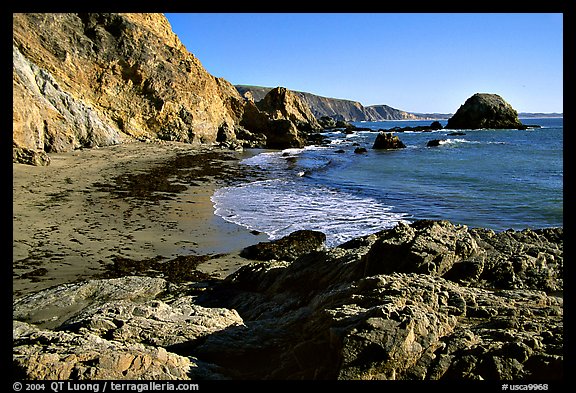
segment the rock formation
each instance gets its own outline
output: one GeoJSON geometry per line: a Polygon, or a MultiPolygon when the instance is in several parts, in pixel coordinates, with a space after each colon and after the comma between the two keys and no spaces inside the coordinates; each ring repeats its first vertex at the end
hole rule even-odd
{"type": "Polygon", "coordinates": [[[285,237],[274,241],[259,243],[248,247],[243,250],[240,255],[249,259],[265,261],[272,260],[279,260],[292,261],[305,254],[323,249],[326,238],[325,234],[321,232],[308,230],[296,231],[285,237]]]}
{"type": "Polygon", "coordinates": [[[399,139],[399,137],[389,132],[379,132],[376,138],[372,148],[375,149],[397,149],[406,147],[404,143],[399,139]]]}
{"type": "Polygon", "coordinates": [[[322,128],[308,107],[297,95],[283,87],[278,87],[269,91],[263,99],[256,103],[252,100],[247,99],[240,125],[257,133],[263,134],[266,138],[266,147],[271,148],[302,147],[306,144],[306,133],[313,131],[317,131],[322,128]]]}
{"type": "Polygon", "coordinates": [[[70,14],[15,14],[13,18],[14,98],[14,140],[19,146],[39,149],[49,152],[120,143],[129,136],[137,139],[156,138],[194,143],[215,141],[218,130],[223,127],[234,127],[244,100],[229,83],[208,74],[201,64],[181,43],[162,14],[70,14]]]}
{"type": "Polygon", "coordinates": [[[446,129],[478,129],[482,128],[499,129],[525,129],[525,127],[520,121],[516,110],[500,96],[495,94],[476,93],[466,101],[448,121],[446,129]]]}
{"type": "Polygon", "coordinates": [[[21,378],[74,378],[285,379],[511,380],[534,381],[560,380],[563,376],[563,232],[561,228],[501,232],[457,226],[446,221],[416,221],[352,240],[332,249],[308,247],[310,237],[297,235],[272,243],[278,245],[284,242],[303,252],[269,255],[270,260],[250,263],[220,282],[183,284],[150,277],[127,277],[70,284],[48,289],[14,301],[13,357],[16,371],[21,378]]]}
{"type": "MultiPolygon", "coordinates": [[[[162,14],[103,14],[43,13],[39,14],[13,14],[13,140],[15,161],[36,164],[45,164],[49,162],[41,153],[62,152],[79,148],[110,145],[132,140],[160,139],[193,143],[234,143],[245,111],[246,101],[231,84],[208,73],[197,58],[186,50],[162,14]]],[[[301,117],[306,111],[305,104],[291,109],[276,107],[271,115],[263,112],[261,116],[273,120],[285,120],[289,122],[270,123],[272,129],[246,129],[249,133],[282,134],[298,134],[291,138],[280,138],[273,143],[281,147],[290,147],[306,140],[295,129],[314,129],[318,125],[315,119],[301,117]],[[285,146],[281,144],[286,140],[290,142],[285,146]]],[[[249,138],[245,144],[249,146],[262,143],[263,137],[243,134],[249,138]]],[[[295,101],[287,100],[286,104],[295,106],[295,101]]],[[[248,106],[249,113],[256,108],[248,106]]]]}
{"type": "Polygon", "coordinates": [[[269,114],[273,120],[280,119],[287,119],[294,123],[299,130],[308,131],[321,129],[320,125],[306,104],[293,92],[283,87],[278,87],[269,91],[263,99],[257,103],[259,109],[269,114]]]}

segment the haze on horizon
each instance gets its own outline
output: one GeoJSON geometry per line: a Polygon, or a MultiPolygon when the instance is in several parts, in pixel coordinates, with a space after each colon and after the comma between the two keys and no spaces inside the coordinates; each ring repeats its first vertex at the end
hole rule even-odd
{"type": "Polygon", "coordinates": [[[383,104],[410,112],[433,113],[454,113],[467,98],[477,92],[499,94],[519,112],[563,113],[563,15],[559,13],[449,13],[397,14],[389,13],[194,13],[166,13],[174,31],[189,51],[199,59],[209,73],[235,84],[272,87],[279,86],[323,96],[358,101],[365,106],[383,104]]]}

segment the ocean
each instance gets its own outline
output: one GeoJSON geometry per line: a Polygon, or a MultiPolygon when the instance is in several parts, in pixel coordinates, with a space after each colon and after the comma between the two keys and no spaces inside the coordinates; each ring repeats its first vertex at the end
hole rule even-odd
{"type": "MultiPolygon", "coordinates": [[[[563,119],[559,118],[521,119],[524,124],[536,124],[542,127],[525,130],[460,130],[466,135],[447,135],[455,130],[441,130],[430,132],[399,132],[395,133],[407,147],[399,150],[373,150],[372,145],[378,132],[362,131],[347,135],[339,131],[325,133],[330,144],[299,149],[250,151],[240,164],[260,171],[266,177],[217,190],[212,197],[216,214],[229,221],[266,234],[273,240],[300,229],[319,230],[327,235],[327,246],[333,247],[353,238],[393,227],[401,221],[409,223],[421,219],[448,220],[454,223],[500,231],[511,229],[539,228],[563,226],[563,119]],[[433,139],[446,140],[439,146],[427,148],[427,142],[433,139]],[[367,153],[359,154],[353,151],[358,147],[366,147],[367,153]]],[[[422,125],[430,125],[431,121],[385,121],[352,123],[373,130],[422,125]]]]}

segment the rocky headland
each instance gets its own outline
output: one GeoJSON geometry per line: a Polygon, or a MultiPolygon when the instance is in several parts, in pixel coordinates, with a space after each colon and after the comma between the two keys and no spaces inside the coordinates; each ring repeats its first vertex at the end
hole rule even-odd
{"type": "Polygon", "coordinates": [[[443,380],[514,380],[537,381],[560,380],[563,376],[563,231],[559,228],[500,232],[469,228],[444,221],[418,221],[355,239],[329,250],[321,246],[322,235],[305,231],[274,242],[261,242],[246,252],[246,256],[259,257],[222,280],[179,282],[153,274],[83,281],[57,286],[17,299],[14,303],[13,357],[16,373],[20,378],[57,379],[348,379],[443,380]]]}

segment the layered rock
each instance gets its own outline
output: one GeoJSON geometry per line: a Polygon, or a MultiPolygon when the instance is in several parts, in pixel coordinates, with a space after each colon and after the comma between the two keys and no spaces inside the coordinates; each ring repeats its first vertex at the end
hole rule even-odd
{"type": "Polygon", "coordinates": [[[17,162],[47,164],[41,153],[61,152],[86,147],[106,146],[132,140],[158,139],[198,144],[222,143],[234,148],[244,145],[248,146],[289,147],[303,145],[307,140],[298,130],[312,130],[320,127],[307,107],[284,89],[282,99],[270,102],[270,113],[249,105],[231,84],[208,73],[197,58],[186,50],[162,14],[72,14],[13,14],[13,142],[15,151],[13,159],[17,162]]]}
{"type": "Polygon", "coordinates": [[[524,129],[525,127],[520,121],[516,110],[500,96],[496,94],[476,93],[466,101],[448,121],[446,129],[479,129],[483,128],[498,129],[524,129]]]}
{"type": "MultiPolygon", "coordinates": [[[[346,242],[338,247],[269,256],[272,260],[250,263],[227,278],[190,297],[190,288],[153,278],[125,277],[120,279],[92,281],[48,289],[14,303],[14,318],[37,323],[57,305],[64,308],[67,320],[57,323],[58,331],[43,330],[17,321],[14,326],[14,365],[23,378],[115,378],[121,374],[129,378],[288,379],[408,379],[412,380],[467,379],[546,381],[563,378],[563,301],[560,294],[563,287],[563,232],[561,228],[500,232],[454,225],[446,221],[416,221],[346,242]],[[152,289],[132,290],[139,283],[152,289]],[[119,350],[113,359],[109,348],[119,350]],[[164,375],[154,366],[163,364],[164,375]],[[72,342],[83,345],[75,349],[72,342]]],[[[290,245],[303,250],[310,240],[304,236],[291,236],[290,245]]]]}
{"type": "Polygon", "coordinates": [[[53,152],[83,147],[99,146],[120,143],[128,136],[140,139],[155,138],[195,143],[215,141],[219,129],[226,126],[233,127],[243,105],[243,100],[231,85],[210,75],[172,32],[170,25],[163,14],[13,14],[14,100],[14,141],[18,146],[53,152]]]}
{"type": "Polygon", "coordinates": [[[13,349],[13,362],[16,372],[15,379],[67,380],[75,379],[82,380],[94,380],[98,379],[119,380],[125,379],[130,380],[140,379],[163,380],[190,379],[189,374],[191,368],[196,366],[189,358],[170,353],[161,347],[154,347],[107,340],[92,334],[80,334],[62,331],[54,331],[39,329],[32,325],[15,321],[13,329],[14,340],[13,349]]]}

